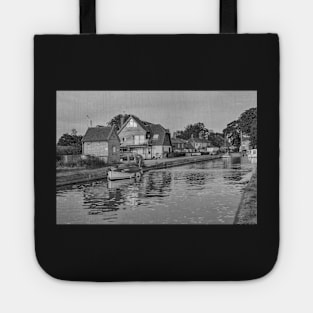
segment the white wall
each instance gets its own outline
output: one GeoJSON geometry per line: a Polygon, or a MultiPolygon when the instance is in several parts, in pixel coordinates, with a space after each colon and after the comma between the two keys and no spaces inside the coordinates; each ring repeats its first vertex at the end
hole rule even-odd
{"type": "Polygon", "coordinates": [[[163,155],[163,146],[152,146],[152,157],[162,157],[163,155]]]}
{"type": "Polygon", "coordinates": [[[167,153],[172,151],[172,146],[163,146],[163,152],[166,152],[167,153]]]}

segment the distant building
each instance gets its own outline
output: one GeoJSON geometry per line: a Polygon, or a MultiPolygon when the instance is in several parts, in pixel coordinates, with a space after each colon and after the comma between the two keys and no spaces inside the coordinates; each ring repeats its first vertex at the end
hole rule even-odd
{"type": "Polygon", "coordinates": [[[207,151],[207,148],[211,146],[211,142],[208,140],[207,139],[195,138],[192,136],[188,141],[193,147],[195,150],[200,151],[207,151]]]}
{"type": "Polygon", "coordinates": [[[130,152],[140,154],[145,159],[160,158],[167,157],[168,153],[172,152],[172,145],[169,130],[165,128],[159,124],[155,124],[141,120],[137,117],[131,114],[129,117],[121,127],[118,133],[120,139],[122,152],[130,152]]]}
{"type": "Polygon", "coordinates": [[[217,147],[211,146],[213,147],[208,147],[207,150],[207,152],[213,155],[217,154],[220,150],[220,149],[221,148],[217,147]]]}
{"type": "Polygon", "coordinates": [[[179,138],[172,138],[171,140],[174,153],[175,152],[194,152],[195,150],[193,146],[186,140],[179,138]]]}
{"type": "Polygon", "coordinates": [[[83,155],[90,156],[94,156],[105,161],[107,163],[115,163],[120,161],[120,141],[116,131],[114,127],[104,127],[100,126],[98,127],[94,127],[88,128],[85,135],[82,140],[82,151],[83,155]]]}

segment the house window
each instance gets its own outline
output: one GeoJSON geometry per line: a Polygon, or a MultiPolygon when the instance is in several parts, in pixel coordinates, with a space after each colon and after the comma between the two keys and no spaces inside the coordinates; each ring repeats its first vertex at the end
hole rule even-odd
{"type": "Polygon", "coordinates": [[[136,128],[137,126],[137,124],[132,118],[129,122],[129,127],[131,127],[136,128]]]}
{"type": "Polygon", "coordinates": [[[117,147],[113,146],[113,153],[116,153],[116,148],[117,147]]]}
{"type": "Polygon", "coordinates": [[[135,135],[134,137],[135,145],[142,144],[146,143],[145,142],[145,136],[143,135],[135,135]]]}
{"type": "Polygon", "coordinates": [[[153,137],[153,139],[157,140],[159,138],[159,134],[154,134],[153,137]]]}

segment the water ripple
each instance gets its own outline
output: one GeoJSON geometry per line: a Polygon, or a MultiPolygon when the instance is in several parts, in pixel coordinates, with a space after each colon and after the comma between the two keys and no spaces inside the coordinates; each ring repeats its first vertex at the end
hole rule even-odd
{"type": "Polygon", "coordinates": [[[250,163],[245,159],[238,158],[233,160],[217,160],[161,170],[149,171],[139,181],[131,180],[113,182],[101,181],[74,185],[57,191],[57,223],[62,224],[181,224],[228,224],[232,223],[240,200],[243,189],[249,181],[252,169],[256,165],[250,163]]]}

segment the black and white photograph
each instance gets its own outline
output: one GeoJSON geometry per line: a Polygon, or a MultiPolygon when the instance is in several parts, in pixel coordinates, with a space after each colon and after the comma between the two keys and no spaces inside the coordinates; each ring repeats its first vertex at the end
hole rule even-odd
{"type": "Polygon", "coordinates": [[[257,224],[257,91],[57,91],[56,152],[56,223],[60,225],[77,224],[93,225],[98,224],[171,224],[210,225],[257,224]]]}

